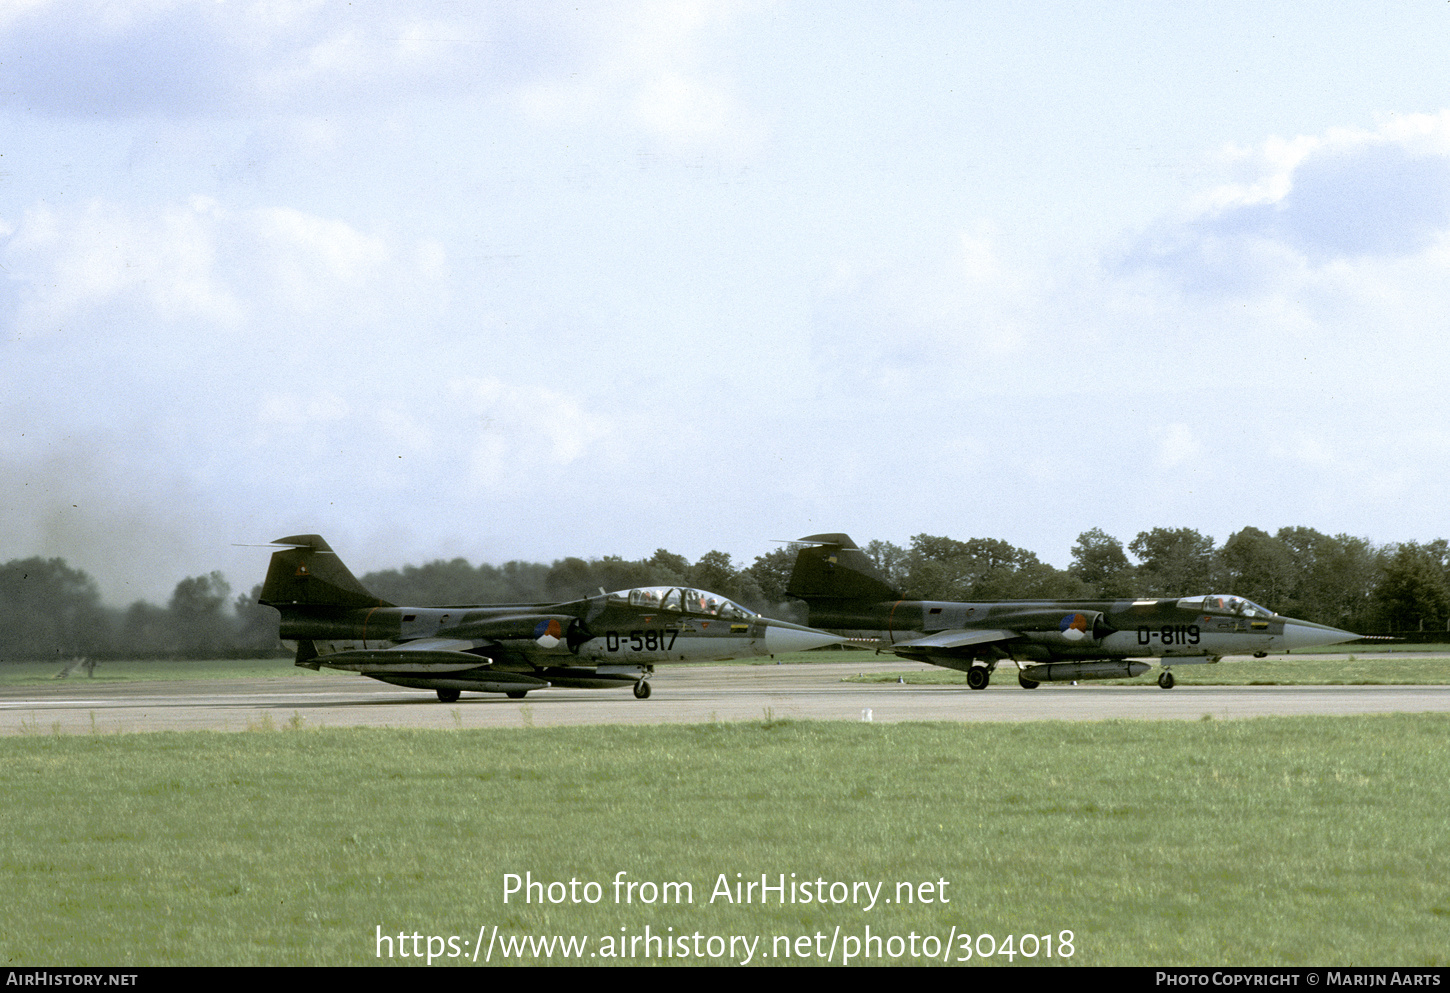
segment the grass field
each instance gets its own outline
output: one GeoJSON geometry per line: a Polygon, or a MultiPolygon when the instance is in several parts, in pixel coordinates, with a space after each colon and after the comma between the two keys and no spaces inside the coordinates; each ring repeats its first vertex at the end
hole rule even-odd
{"type": "MultiPolygon", "coordinates": [[[[1445,714],[1225,721],[992,724],[880,724],[793,722],[477,731],[279,730],[0,738],[0,781],[5,799],[0,953],[8,964],[373,964],[384,934],[398,964],[437,935],[435,965],[468,961],[474,941],[571,934],[589,939],[581,955],[624,951],[624,962],[642,963],[645,927],[717,962],[746,958],[728,936],[754,937],[753,962],[816,962],[852,947],[899,963],[962,957],[961,935],[972,937],[973,964],[1320,965],[1444,965],[1450,957],[1450,775],[1445,714]],[[721,876],[731,885],[738,879],[822,883],[828,902],[733,905],[710,896],[721,876]],[[508,873],[545,881],[600,883],[597,904],[565,902],[502,902],[508,873]],[[694,903],[616,903],[611,881],[622,871],[626,882],[690,882],[694,903]],[[880,884],[877,906],[830,902],[831,882],[880,884]],[[899,882],[930,902],[898,903],[899,882]],[[1012,935],[1011,955],[979,956],[1012,935]]],[[[498,965],[505,946],[493,943],[486,954],[498,965]]]]}

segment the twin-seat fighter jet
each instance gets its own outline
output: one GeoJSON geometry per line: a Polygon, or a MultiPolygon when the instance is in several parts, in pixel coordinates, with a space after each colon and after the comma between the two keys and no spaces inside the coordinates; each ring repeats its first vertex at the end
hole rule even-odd
{"type": "Polygon", "coordinates": [[[1002,601],[981,603],[908,601],[884,579],[869,558],[845,534],[819,534],[803,539],[786,593],[809,604],[808,624],[862,641],[869,640],[899,656],[966,672],[970,689],[985,690],[999,661],[1015,662],[1021,687],[1034,690],[1041,682],[1120,678],[1140,675],[1153,667],[1135,659],[1152,658],[1160,660],[1159,687],[1170,690],[1175,682],[1171,666],[1215,662],[1228,655],[1265,656],[1268,652],[1328,645],[1356,639],[1358,634],[1278,615],[1243,598],[1219,594],[1106,601],[1002,601]]]}
{"type": "Polygon", "coordinates": [[[391,684],[435,691],[440,702],[454,703],[462,691],[501,692],[516,699],[543,687],[609,688],[632,684],[636,698],[650,697],[649,678],[656,664],[772,655],[840,643],[841,637],[764,617],[719,595],[682,587],[635,588],[564,603],[474,606],[402,607],[373,596],[351,573],[319,535],[299,535],[278,539],[259,600],[281,613],[280,638],[296,645],[296,664],[316,670],[321,666],[351,671],[391,684]]]}

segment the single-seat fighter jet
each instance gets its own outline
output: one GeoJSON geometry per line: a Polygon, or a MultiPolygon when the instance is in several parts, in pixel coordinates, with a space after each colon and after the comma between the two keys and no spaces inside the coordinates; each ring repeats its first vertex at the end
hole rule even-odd
{"type": "Polygon", "coordinates": [[[839,636],[764,617],[717,594],[683,587],[645,587],[554,604],[420,607],[400,607],[374,596],[358,581],[319,535],[296,535],[277,540],[259,600],[281,613],[279,638],[296,644],[296,665],[316,669],[322,666],[355,672],[397,686],[435,690],[440,701],[454,703],[462,691],[501,692],[518,699],[541,687],[608,688],[632,684],[636,698],[648,698],[655,664],[774,655],[842,642],[839,636]]]}
{"type": "Polygon", "coordinates": [[[1268,652],[1322,646],[1357,639],[1359,635],[1319,624],[1280,616],[1243,598],[1220,594],[1108,601],[1000,601],[983,603],[907,601],[881,575],[869,558],[845,534],[818,534],[803,539],[786,593],[808,603],[810,625],[850,637],[857,643],[874,639],[877,648],[903,657],[966,672],[970,689],[985,690],[999,661],[1015,662],[1021,687],[1034,690],[1041,682],[1120,678],[1140,675],[1153,667],[1135,659],[1152,658],[1160,660],[1159,687],[1170,690],[1175,683],[1172,666],[1216,662],[1227,655],[1265,656],[1268,652]]]}

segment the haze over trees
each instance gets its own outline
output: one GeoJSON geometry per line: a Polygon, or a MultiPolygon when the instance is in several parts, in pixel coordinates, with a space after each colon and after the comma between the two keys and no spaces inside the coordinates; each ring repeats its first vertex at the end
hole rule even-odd
{"type": "MultiPolygon", "coordinates": [[[[1066,570],[1041,562],[1035,553],[998,539],[915,535],[905,548],[879,539],[862,542],[863,551],[906,598],[944,600],[1042,599],[1115,599],[1233,592],[1283,614],[1363,633],[1450,632],[1450,541],[1374,546],[1367,538],[1324,534],[1306,527],[1282,528],[1274,534],[1247,526],[1217,546],[1213,538],[1188,528],[1156,528],[1138,533],[1127,544],[1097,528],[1079,534],[1066,570]]],[[[165,607],[139,601],[121,609],[104,606],[95,580],[61,560],[36,557],[0,564],[0,660],[142,657],[210,658],[278,652],[276,611],[256,604],[261,585],[235,596],[221,572],[181,579],[165,607]]],[[[565,558],[548,565],[521,561],[475,566],[460,558],[370,573],[359,578],[380,597],[399,604],[434,605],[559,602],[633,586],[678,585],[710,590],[778,618],[804,620],[804,606],[784,594],[799,546],[785,545],[738,566],[727,553],[711,550],[694,563],[663,548],[642,560],[565,558]]]]}
{"type": "Polygon", "coordinates": [[[97,650],[106,640],[107,613],[101,605],[99,588],[91,577],[66,565],[60,558],[12,560],[0,567],[0,658],[26,658],[55,654],[85,654],[97,650]]]}

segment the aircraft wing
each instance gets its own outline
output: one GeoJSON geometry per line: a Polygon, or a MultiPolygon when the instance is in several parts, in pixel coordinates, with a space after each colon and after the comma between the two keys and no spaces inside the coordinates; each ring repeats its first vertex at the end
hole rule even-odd
{"type": "Polygon", "coordinates": [[[478,645],[477,641],[454,638],[431,637],[411,640],[395,647],[376,650],[388,654],[403,652],[464,654],[478,645]]]}
{"type": "Polygon", "coordinates": [[[951,654],[952,650],[1001,641],[1011,640],[1020,636],[1019,632],[1008,630],[990,629],[952,630],[939,632],[920,638],[891,645],[892,650],[898,652],[904,649],[910,652],[951,654]]]}

